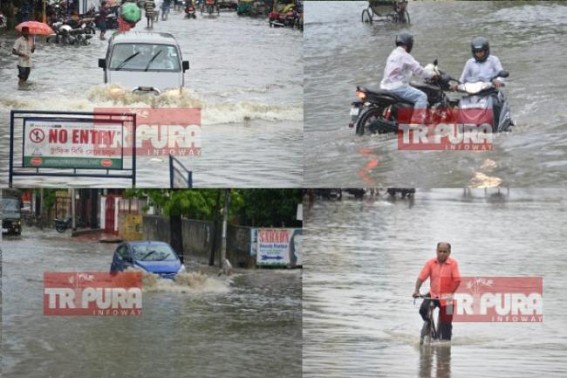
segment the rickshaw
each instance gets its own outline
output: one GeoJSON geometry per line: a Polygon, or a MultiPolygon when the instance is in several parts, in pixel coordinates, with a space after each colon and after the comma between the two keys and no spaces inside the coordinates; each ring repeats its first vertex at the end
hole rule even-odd
{"type": "Polygon", "coordinates": [[[363,10],[361,16],[362,22],[367,22],[372,23],[375,21],[387,21],[395,23],[410,23],[410,16],[407,10],[408,0],[368,0],[369,4],[368,8],[363,10]]]}

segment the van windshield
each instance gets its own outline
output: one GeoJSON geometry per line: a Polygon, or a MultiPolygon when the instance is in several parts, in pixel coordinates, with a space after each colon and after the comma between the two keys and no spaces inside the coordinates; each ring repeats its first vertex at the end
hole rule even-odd
{"type": "Polygon", "coordinates": [[[110,59],[110,70],[139,71],[160,71],[179,72],[181,69],[176,46],[170,45],[144,44],[116,44],[113,49],[110,59]]]}

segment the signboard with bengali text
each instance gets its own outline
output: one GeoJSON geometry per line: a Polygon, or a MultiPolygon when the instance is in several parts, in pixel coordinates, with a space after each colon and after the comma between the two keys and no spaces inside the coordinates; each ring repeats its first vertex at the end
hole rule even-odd
{"type": "Polygon", "coordinates": [[[119,170],[123,169],[123,154],[117,154],[115,149],[107,148],[121,144],[123,136],[123,126],[121,122],[107,123],[100,125],[93,123],[92,119],[69,119],[53,118],[31,119],[24,120],[23,135],[23,167],[30,168],[65,168],[119,170]]]}

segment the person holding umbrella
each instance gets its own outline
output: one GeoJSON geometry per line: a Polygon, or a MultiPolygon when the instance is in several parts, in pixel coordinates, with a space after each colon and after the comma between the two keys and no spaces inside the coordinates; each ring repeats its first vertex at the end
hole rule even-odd
{"type": "Polygon", "coordinates": [[[17,68],[18,66],[18,72],[19,84],[22,84],[27,81],[31,71],[32,63],[31,55],[35,50],[35,44],[32,38],[30,38],[30,32],[29,27],[24,26],[21,30],[22,36],[15,41],[12,52],[13,55],[17,55],[19,58],[17,68]]]}

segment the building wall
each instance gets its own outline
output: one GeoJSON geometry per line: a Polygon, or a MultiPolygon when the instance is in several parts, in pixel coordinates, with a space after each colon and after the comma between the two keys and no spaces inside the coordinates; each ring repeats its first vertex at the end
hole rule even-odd
{"type": "MultiPolygon", "coordinates": [[[[193,258],[203,261],[208,261],[210,256],[214,237],[213,222],[201,221],[182,219],[182,237],[183,251],[176,251],[183,254],[185,258],[193,258]]],[[[234,226],[227,226],[227,256],[233,267],[252,268],[255,266],[255,258],[250,256],[250,227],[234,226]]],[[[170,243],[170,230],[169,219],[151,215],[144,215],[142,225],[143,240],[158,240],[170,243]]],[[[218,265],[221,246],[221,230],[217,230],[217,251],[215,254],[215,265],[218,265]]]]}

